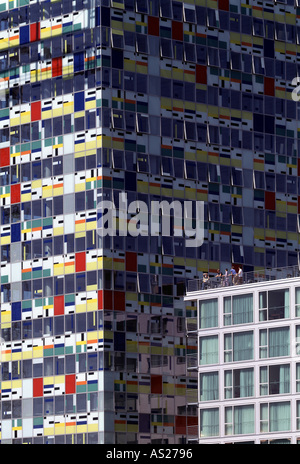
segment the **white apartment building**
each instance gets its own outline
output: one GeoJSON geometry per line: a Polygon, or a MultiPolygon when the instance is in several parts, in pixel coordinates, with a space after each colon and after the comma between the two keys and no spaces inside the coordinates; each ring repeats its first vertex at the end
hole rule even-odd
{"type": "Polygon", "coordinates": [[[185,299],[197,307],[197,319],[187,318],[188,335],[192,340],[197,338],[197,352],[194,356],[194,363],[189,363],[189,369],[196,369],[198,373],[198,443],[202,444],[217,443],[221,444],[232,443],[281,443],[300,444],[300,277],[292,277],[266,281],[260,281],[228,286],[219,285],[205,290],[197,290],[201,285],[195,286],[187,292],[185,299]]]}

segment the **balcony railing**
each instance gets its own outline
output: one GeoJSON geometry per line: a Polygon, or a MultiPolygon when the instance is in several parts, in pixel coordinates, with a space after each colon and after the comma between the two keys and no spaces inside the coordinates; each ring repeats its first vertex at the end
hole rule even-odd
{"type": "Polygon", "coordinates": [[[188,293],[198,291],[217,288],[221,288],[235,285],[248,284],[259,282],[272,281],[281,279],[285,279],[295,277],[300,277],[300,272],[298,264],[297,266],[292,266],[281,268],[269,268],[243,273],[243,277],[233,276],[229,275],[228,277],[223,276],[221,277],[210,277],[207,283],[202,280],[204,279],[197,279],[188,281],[188,293]]]}
{"type": "Polygon", "coordinates": [[[197,369],[198,365],[198,361],[197,354],[189,354],[186,356],[187,364],[187,369],[197,369]]]}
{"type": "Polygon", "coordinates": [[[186,320],[186,331],[189,332],[193,332],[197,331],[197,317],[187,317],[186,320]]]}

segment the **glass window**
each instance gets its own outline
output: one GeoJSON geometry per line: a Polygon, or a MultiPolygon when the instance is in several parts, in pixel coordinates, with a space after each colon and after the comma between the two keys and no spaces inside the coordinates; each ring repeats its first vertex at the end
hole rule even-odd
{"type": "Polygon", "coordinates": [[[131,112],[125,111],[125,118],[126,130],[129,131],[135,131],[136,126],[136,122],[135,113],[131,112]]]}
{"type": "Polygon", "coordinates": [[[116,129],[123,130],[124,128],[124,112],[120,110],[113,109],[112,112],[112,120],[113,128],[116,129]]]}
{"type": "Polygon", "coordinates": [[[249,397],[254,396],[254,368],[248,368],[246,369],[239,369],[229,370],[224,372],[224,395],[226,399],[234,398],[249,397]]]}
{"type": "Polygon", "coordinates": [[[148,7],[147,0],[136,0],[136,11],[140,13],[148,13],[148,7]]]}
{"type": "Polygon", "coordinates": [[[241,406],[229,407],[225,408],[225,435],[229,435],[248,434],[254,433],[254,405],[247,405],[245,406],[241,406]]]}
{"type": "MultiPolygon", "coordinates": [[[[296,427],[298,431],[300,428],[300,401],[297,401],[296,406],[296,417],[297,423],[296,427]]],[[[299,441],[296,442],[299,443],[299,441]]]]}
{"type": "Polygon", "coordinates": [[[261,404],[260,409],[260,432],[268,432],[287,431],[291,429],[291,411],[290,402],[278,402],[276,403],[271,403],[261,404]]]}
{"type": "Polygon", "coordinates": [[[290,331],[289,327],[279,327],[281,328],[264,329],[260,330],[259,338],[260,340],[260,358],[270,357],[289,356],[290,352],[290,331]]]}
{"type": "Polygon", "coordinates": [[[162,175],[174,176],[173,175],[173,159],[169,157],[163,157],[161,160],[161,171],[162,175]]]}
{"type": "Polygon", "coordinates": [[[197,179],[197,173],[196,166],[196,162],[186,160],[185,163],[185,178],[188,179],[197,179]]]}
{"type": "Polygon", "coordinates": [[[150,282],[149,275],[147,274],[143,274],[139,273],[138,276],[138,288],[139,292],[146,293],[150,293],[150,282]]]}
{"type": "Polygon", "coordinates": [[[259,320],[261,321],[278,319],[289,318],[289,289],[284,290],[277,290],[259,293],[259,320]]]}
{"type": "Polygon", "coordinates": [[[230,334],[224,334],[224,361],[227,362],[248,360],[253,359],[254,352],[253,341],[253,334],[252,330],[247,332],[241,332],[230,334]]]}
{"type": "MultiPolygon", "coordinates": [[[[140,34],[136,34],[136,44],[137,52],[142,53],[148,54],[148,36],[146,35],[140,34]]],[[[122,46],[121,48],[123,48],[122,46]]]]}
{"type": "Polygon", "coordinates": [[[264,366],[260,368],[260,395],[272,395],[279,394],[290,393],[290,368],[289,363],[285,365],[276,365],[264,366]]]}
{"type": "Polygon", "coordinates": [[[219,409],[217,408],[212,408],[208,409],[201,409],[200,412],[200,437],[216,436],[219,435],[219,409]]]}
{"type": "Polygon", "coordinates": [[[164,137],[172,137],[172,119],[170,118],[166,118],[162,117],[161,120],[161,135],[164,137]]]}
{"type": "Polygon", "coordinates": [[[284,23],[280,23],[276,22],[275,25],[275,31],[276,39],[281,41],[285,41],[286,39],[286,28],[284,23]]]}
{"type": "Polygon", "coordinates": [[[242,324],[249,323],[253,322],[253,294],[249,294],[245,295],[238,295],[231,297],[224,297],[224,325],[238,324],[242,324]]]}
{"type": "Polygon", "coordinates": [[[218,345],[218,336],[210,336],[206,337],[200,337],[199,342],[199,355],[200,365],[212,364],[216,364],[219,362],[218,345]]]}
{"type": "Polygon", "coordinates": [[[240,32],[241,15],[233,13],[230,13],[230,30],[234,32],[240,32]]]}
{"type": "Polygon", "coordinates": [[[200,329],[212,327],[217,327],[218,325],[218,299],[211,299],[209,300],[200,301],[199,304],[199,327],[200,329]]]}
{"type": "MultiPolygon", "coordinates": [[[[297,393],[300,392],[300,365],[298,362],[296,365],[296,389],[297,393]]],[[[297,345],[296,348],[297,348],[296,355],[300,354],[299,353],[299,345],[297,345]]]]}
{"type": "Polygon", "coordinates": [[[139,172],[149,172],[149,158],[147,154],[145,154],[139,153],[137,157],[138,171],[139,172]]]}
{"type": "Polygon", "coordinates": [[[300,287],[295,289],[295,309],[296,317],[300,317],[300,287]]]}
{"type": "Polygon", "coordinates": [[[184,130],[185,128],[184,134],[185,132],[185,139],[190,140],[196,140],[196,127],[194,122],[191,122],[185,121],[184,130]]]}
{"type": "Polygon", "coordinates": [[[145,114],[137,114],[137,131],[141,133],[149,133],[149,116],[145,114]]]}
{"type": "Polygon", "coordinates": [[[217,372],[209,372],[205,373],[200,373],[200,401],[211,401],[218,400],[219,398],[219,373],[217,372]]]}
{"type": "Polygon", "coordinates": [[[164,0],[164,1],[160,3],[160,13],[161,17],[170,18],[172,18],[172,10],[171,1],[169,0],[164,0]]]}
{"type": "Polygon", "coordinates": [[[256,37],[257,36],[263,37],[264,35],[264,27],[263,20],[258,18],[253,18],[253,33],[256,37]]]}
{"type": "Polygon", "coordinates": [[[172,41],[168,39],[162,38],[160,40],[160,51],[161,57],[166,58],[173,58],[173,52],[172,45],[172,41]]]}

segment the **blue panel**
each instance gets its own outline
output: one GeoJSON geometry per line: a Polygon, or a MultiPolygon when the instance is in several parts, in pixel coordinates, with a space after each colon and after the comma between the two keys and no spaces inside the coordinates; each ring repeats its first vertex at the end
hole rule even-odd
{"type": "Polygon", "coordinates": [[[20,27],[19,35],[20,41],[21,46],[22,44],[29,43],[30,39],[29,25],[24,26],[20,27]]]}
{"type": "Polygon", "coordinates": [[[12,313],[11,317],[12,321],[22,320],[21,319],[21,302],[16,302],[12,303],[12,313]]]}
{"type": "Polygon", "coordinates": [[[95,10],[96,10],[95,12],[95,16],[96,26],[100,26],[100,7],[96,7],[95,10]]]}
{"type": "Polygon", "coordinates": [[[85,109],[84,96],[84,92],[79,92],[74,94],[74,110],[75,112],[82,111],[85,109]]]}
{"type": "Polygon", "coordinates": [[[84,52],[79,52],[81,53],[74,53],[74,72],[83,71],[84,69],[84,52]]]}
{"type": "Polygon", "coordinates": [[[21,241],[21,224],[19,223],[15,224],[12,224],[11,227],[11,243],[21,241]]]}

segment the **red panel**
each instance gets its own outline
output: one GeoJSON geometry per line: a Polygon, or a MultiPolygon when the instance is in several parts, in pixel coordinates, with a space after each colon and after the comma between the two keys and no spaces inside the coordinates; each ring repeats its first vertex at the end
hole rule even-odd
{"type": "Polygon", "coordinates": [[[86,254],[85,252],[75,253],[75,271],[78,272],[82,272],[86,270],[86,254]]]}
{"type": "Polygon", "coordinates": [[[31,122],[41,120],[41,101],[36,101],[38,102],[32,102],[31,105],[31,122]]]}
{"type": "Polygon", "coordinates": [[[56,58],[53,58],[52,61],[52,77],[61,76],[62,74],[62,58],[60,57],[56,58]]]}
{"type": "Polygon", "coordinates": [[[229,10],[229,0],[219,0],[218,2],[218,6],[220,10],[230,11],[229,10]]]}
{"type": "Polygon", "coordinates": [[[275,192],[271,192],[267,191],[265,193],[265,209],[271,210],[275,210],[276,206],[275,197],[275,192]]]}
{"type": "Polygon", "coordinates": [[[172,21],[172,39],[176,40],[183,41],[183,23],[181,22],[176,21],[172,21]]]}
{"type": "Polygon", "coordinates": [[[150,16],[148,18],[148,34],[150,35],[159,36],[159,18],[150,16]]]}
{"type": "Polygon", "coordinates": [[[54,299],[54,315],[63,315],[64,313],[64,295],[60,295],[62,296],[55,296],[54,299]]]}
{"type": "Polygon", "coordinates": [[[104,298],[103,302],[104,306],[104,309],[109,310],[113,310],[113,296],[112,291],[105,290],[104,293],[104,298]]]}
{"type": "Polygon", "coordinates": [[[151,375],[151,393],[156,394],[162,394],[162,376],[160,375],[151,375]]]}
{"type": "Polygon", "coordinates": [[[43,396],[43,378],[37,378],[33,379],[33,397],[39,397],[43,396]]]}
{"type": "Polygon", "coordinates": [[[207,84],[207,70],[206,66],[200,65],[196,65],[196,82],[199,83],[203,84],[207,84]]]}
{"type": "Polygon", "coordinates": [[[21,201],[20,184],[13,184],[15,185],[11,185],[11,204],[15,203],[19,203],[21,201]]]}
{"type": "Polygon", "coordinates": [[[103,292],[104,291],[100,290],[98,292],[98,310],[102,310],[103,308],[103,292]]]}
{"type": "Polygon", "coordinates": [[[189,428],[191,436],[192,435],[198,435],[198,417],[196,416],[187,416],[187,427],[189,428]]]}
{"type": "Polygon", "coordinates": [[[134,252],[126,252],[126,271],[130,271],[135,272],[137,271],[137,254],[134,252]]]}
{"type": "Polygon", "coordinates": [[[0,165],[1,167],[5,166],[9,166],[10,164],[10,149],[11,148],[8,147],[0,149],[0,165]]]}
{"type": "Polygon", "coordinates": [[[194,426],[198,425],[198,417],[196,416],[187,416],[187,422],[188,426],[194,426]]]}
{"type": "Polygon", "coordinates": [[[71,394],[76,393],[76,378],[75,374],[70,374],[72,375],[66,375],[65,378],[65,394],[71,394]]]}
{"type": "Polygon", "coordinates": [[[114,310],[123,311],[125,311],[125,292],[121,292],[115,291],[114,294],[114,310]]]}
{"type": "Polygon", "coordinates": [[[34,42],[35,41],[40,40],[40,23],[38,22],[30,25],[30,42],[34,42]]]}
{"type": "Polygon", "coordinates": [[[186,417],[184,416],[175,416],[175,433],[177,434],[181,434],[185,435],[186,433],[186,417]]]}
{"type": "Polygon", "coordinates": [[[272,78],[268,77],[264,77],[264,91],[265,95],[272,96],[276,95],[275,94],[275,80],[272,78]]]}

